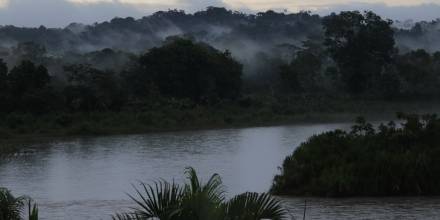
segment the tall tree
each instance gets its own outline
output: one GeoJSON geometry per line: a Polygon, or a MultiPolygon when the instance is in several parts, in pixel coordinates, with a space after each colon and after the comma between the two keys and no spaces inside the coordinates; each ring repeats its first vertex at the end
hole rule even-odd
{"type": "Polygon", "coordinates": [[[181,98],[188,98],[197,102],[214,101],[218,99],[233,99],[239,96],[241,87],[242,65],[235,61],[229,52],[221,52],[205,44],[195,43],[190,40],[184,39],[176,39],[159,48],[153,48],[147,53],[141,56],[139,63],[140,69],[127,78],[137,80],[131,82],[134,88],[144,88],[148,90],[148,85],[154,84],[162,95],[170,97],[181,98]]]}
{"type": "Polygon", "coordinates": [[[7,80],[8,68],[6,64],[3,60],[4,59],[0,59],[0,93],[1,93],[5,92],[7,84],[7,80]]]}
{"type": "Polygon", "coordinates": [[[113,72],[99,70],[88,65],[76,64],[78,65],[73,65],[67,66],[63,69],[69,74],[68,79],[69,85],[65,88],[64,93],[68,107],[73,110],[85,111],[102,110],[119,110],[125,102],[125,96],[123,92],[116,76],[113,72]]]}
{"type": "Polygon", "coordinates": [[[1,58],[0,60],[0,112],[7,111],[8,105],[8,101],[9,95],[7,79],[8,69],[6,64],[1,58]]]}
{"type": "Polygon", "coordinates": [[[398,56],[396,60],[396,68],[399,74],[405,83],[405,87],[401,88],[406,95],[415,96],[426,97],[432,95],[438,95],[440,91],[439,88],[440,81],[439,77],[440,73],[436,66],[439,62],[438,57],[437,59],[426,51],[421,49],[420,50],[412,51],[408,53],[404,54],[398,56]]]}
{"type": "Polygon", "coordinates": [[[304,93],[313,93],[318,92],[320,85],[322,82],[321,76],[321,72],[323,65],[324,52],[320,44],[310,41],[305,41],[302,50],[297,51],[294,58],[290,64],[281,66],[281,70],[280,74],[282,81],[283,87],[287,92],[304,93]]]}
{"type": "Polygon", "coordinates": [[[346,11],[339,14],[331,14],[323,19],[323,23],[325,31],[325,44],[331,56],[337,64],[343,81],[348,91],[353,94],[360,94],[371,88],[375,78],[379,78],[386,66],[392,62],[392,58],[395,51],[394,31],[391,27],[392,21],[388,20],[384,20],[379,16],[370,11],[363,14],[357,11],[346,11]]]}
{"type": "Polygon", "coordinates": [[[14,67],[7,76],[11,97],[11,103],[16,109],[14,110],[39,113],[49,110],[50,105],[48,104],[52,102],[50,83],[51,78],[48,73],[48,70],[42,65],[37,66],[32,61],[22,61],[19,65],[14,67]]]}

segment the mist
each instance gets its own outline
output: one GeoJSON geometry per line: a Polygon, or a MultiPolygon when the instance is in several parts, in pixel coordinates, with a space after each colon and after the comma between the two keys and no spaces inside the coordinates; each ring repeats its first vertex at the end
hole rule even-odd
{"type": "MultiPolygon", "coordinates": [[[[49,56],[62,57],[72,52],[78,54],[89,53],[102,50],[106,48],[136,54],[141,54],[154,47],[161,46],[169,37],[177,37],[190,38],[198,42],[206,43],[221,51],[230,51],[233,57],[244,64],[245,75],[250,75],[263,71],[266,58],[271,60],[276,59],[288,63],[295,51],[291,48],[299,48],[310,35],[321,34],[320,17],[308,13],[290,14],[278,13],[270,11],[256,15],[229,11],[223,8],[211,8],[191,14],[176,10],[168,11],[160,11],[148,16],[137,19],[131,17],[121,18],[117,17],[110,20],[90,25],[79,23],[72,23],[64,28],[19,28],[12,26],[6,26],[0,29],[0,44],[6,51],[20,43],[32,41],[45,47],[49,56]]],[[[113,64],[108,68],[116,68],[113,64]]],[[[12,67],[14,62],[9,62],[12,67]]]]}
{"type": "MultiPolygon", "coordinates": [[[[133,15],[129,17],[117,17],[101,22],[80,23],[76,22],[68,24],[63,28],[49,28],[42,26],[35,28],[21,28],[13,26],[5,26],[0,28],[0,36],[1,56],[8,62],[9,66],[14,66],[20,59],[9,56],[19,43],[32,42],[45,47],[47,53],[43,56],[64,58],[63,62],[69,63],[82,62],[88,63],[87,59],[79,59],[80,54],[100,55],[99,51],[108,48],[121,53],[117,56],[122,61],[105,63],[109,65],[96,65],[100,67],[110,69],[121,69],[121,63],[126,62],[129,56],[135,56],[146,52],[151,48],[161,46],[168,38],[177,37],[189,38],[195,41],[206,43],[221,51],[230,51],[233,57],[243,64],[245,77],[255,77],[266,78],[274,71],[272,63],[289,63],[297,50],[303,46],[303,42],[310,38],[319,41],[323,35],[321,23],[322,16],[316,14],[303,12],[293,13],[271,11],[248,14],[233,11],[222,8],[211,8],[193,13],[188,13],[182,10],[173,10],[159,11],[138,19],[134,18],[141,15],[140,11],[126,5],[111,4],[97,3],[86,7],[97,16],[117,10],[120,15],[133,15]]],[[[401,53],[411,50],[422,49],[432,52],[440,50],[440,26],[438,21],[430,22],[418,22],[414,20],[394,21],[396,43],[401,53]]],[[[438,9],[437,5],[431,5],[391,7],[380,4],[360,4],[348,6],[335,6],[334,10],[348,10],[356,7],[361,8],[372,7],[382,13],[389,11],[410,10],[430,8],[432,12],[438,9]]],[[[59,0],[54,7],[52,0],[41,0],[42,8],[46,5],[61,9],[54,16],[74,19],[74,12],[66,13],[75,4],[59,0]]],[[[24,7],[26,4],[22,1],[10,2],[9,9],[24,7]]],[[[52,72],[58,72],[65,63],[55,63],[47,66],[56,67],[52,72]]],[[[217,1],[211,1],[212,4],[222,4],[217,1]]],[[[47,23],[42,19],[34,22],[47,23]]],[[[31,15],[37,12],[28,9],[31,15]]],[[[85,20],[95,18],[85,16],[85,20]]],[[[78,6],[77,10],[87,8],[78,6]]],[[[48,9],[47,13],[55,13],[48,9]]],[[[13,9],[6,12],[12,13],[13,9]]]]}

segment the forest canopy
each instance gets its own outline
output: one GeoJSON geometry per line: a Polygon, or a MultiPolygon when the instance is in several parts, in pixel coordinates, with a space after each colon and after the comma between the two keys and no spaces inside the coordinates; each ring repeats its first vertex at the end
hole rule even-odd
{"type": "Polygon", "coordinates": [[[332,100],[430,100],[440,96],[440,53],[421,48],[412,50],[402,46],[402,36],[421,36],[431,24],[418,22],[411,30],[397,29],[392,21],[384,19],[373,12],[346,11],[322,17],[306,12],[290,14],[268,11],[253,15],[212,7],[205,10],[190,14],[178,10],[162,11],[140,19],[128,18],[116,18],[110,21],[91,25],[72,24],[63,29],[0,27],[0,36],[2,47],[0,51],[0,97],[4,114],[14,112],[42,114],[53,112],[135,111],[173,100],[181,100],[187,107],[203,105],[211,106],[226,103],[247,107],[268,105],[271,111],[288,113],[292,100],[332,100]]]}

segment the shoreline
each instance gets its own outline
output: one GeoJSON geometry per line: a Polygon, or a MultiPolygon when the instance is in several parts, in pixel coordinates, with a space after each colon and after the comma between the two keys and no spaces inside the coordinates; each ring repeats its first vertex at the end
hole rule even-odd
{"type": "MultiPolygon", "coordinates": [[[[342,104],[336,99],[331,104],[325,105],[328,109],[311,109],[307,112],[297,111],[278,113],[267,106],[251,108],[246,108],[234,106],[212,107],[201,106],[191,109],[176,109],[166,106],[160,109],[153,109],[145,111],[103,112],[75,113],[50,113],[39,116],[15,113],[7,115],[0,115],[0,144],[9,143],[20,143],[29,141],[76,137],[126,135],[131,135],[170,132],[208,130],[277,126],[303,124],[330,123],[353,123],[357,117],[362,116],[369,122],[378,121],[396,121],[396,112],[404,112],[422,114],[440,112],[440,104],[432,101],[393,102],[377,101],[347,101],[342,104]]],[[[302,106],[298,104],[294,106],[302,106]]]]}
{"type": "MultiPolygon", "coordinates": [[[[0,143],[21,143],[29,141],[34,141],[52,139],[76,138],[85,137],[100,137],[126,135],[137,135],[157,133],[178,132],[186,132],[206,130],[240,129],[279,126],[291,126],[308,124],[335,123],[353,123],[354,119],[360,115],[352,113],[349,114],[345,113],[341,114],[335,113],[318,113],[316,114],[304,114],[292,116],[283,121],[275,120],[270,120],[262,122],[255,122],[231,124],[223,124],[179,127],[169,128],[160,127],[145,129],[126,129],[119,130],[121,129],[108,128],[110,129],[98,133],[80,134],[72,134],[60,132],[54,132],[35,134],[37,133],[29,134],[9,134],[12,136],[0,139],[0,143]]],[[[370,121],[384,121],[395,120],[389,118],[395,116],[390,115],[383,116],[367,116],[366,118],[370,121]]]]}

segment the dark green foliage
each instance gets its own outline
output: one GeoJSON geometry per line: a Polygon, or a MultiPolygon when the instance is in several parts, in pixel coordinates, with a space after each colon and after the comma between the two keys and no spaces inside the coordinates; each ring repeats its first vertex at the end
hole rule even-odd
{"type": "Polygon", "coordinates": [[[433,115],[420,116],[414,115],[399,115],[403,122],[401,127],[391,122],[387,125],[380,125],[377,130],[360,118],[350,132],[337,130],[312,137],[295,150],[293,154],[285,159],[281,174],[276,176],[271,191],[276,194],[285,195],[341,196],[399,196],[440,195],[440,158],[440,119],[433,115]]]}
{"type": "MultiPolygon", "coordinates": [[[[0,37],[9,36],[20,44],[11,48],[0,48],[0,56],[5,60],[0,62],[0,110],[1,114],[0,128],[3,134],[49,134],[53,132],[65,134],[97,134],[119,132],[142,132],[154,130],[204,127],[285,122],[289,118],[317,113],[352,112],[376,110],[376,106],[384,101],[409,102],[421,99],[428,102],[440,96],[440,54],[419,50],[398,54],[394,44],[394,30],[390,21],[384,20],[372,12],[361,13],[356,11],[333,14],[324,18],[305,12],[290,14],[271,11],[250,15],[210,6],[207,10],[189,14],[175,10],[160,12],[138,20],[131,18],[116,18],[110,21],[92,25],[71,24],[60,33],[58,29],[30,29],[7,26],[0,28],[0,37]],[[183,30],[181,35],[168,37],[164,42],[163,37],[157,35],[165,28],[183,30]],[[82,46],[100,49],[93,51],[79,47],[81,41],[88,42],[82,46]],[[357,104],[371,101],[374,107],[357,104]],[[75,114],[75,119],[63,116],[75,114]],[[293,44],[300,39],[303,43],[299,45],[293,44]],[[29,43],[28,35],[35,40],[29,43]],[[69,43],[59,44],[67,39],[69,43]]],[[[418,25],[413,31],[423,32],[426,27],[418,25]]]]}
{"type": "MultiPolygon", "coordinates": [[[[19,42],[26,42],[33,41],[46,47],[48,51],[82,51],[93,48],[113,48],[140,52],[160,44],[163,38],[163,34],[178,29],[185,33],[194,35],[199,39],[206,39],[211,38],[210,27],[224,27],[232,30],[221,34],[221,38],[212,40],[227,43],[231,39],[240,40],[252,39],[259,43],[267,43],[267,39],[281,36],[285,38],[292,37],[297,38],[317,32],[321,32],[320,26],[321,18],[317,15],[313,15],[307,12],[291,13],[281,13],[273,11],[261,12],[257,14],[248,14],[217,7],[209,7],[205,10],[199,11],[192,14],[177,10],[159,11],[139,19],[135,19],[131,17],[123,18],[115,18],[109,21],[87,25],[73,23],[64,28],[28,28],[16,27],[8,25],[0,27],[0,40],[6,42],[13,40],[19,42]]],[[[274,44],[280,43],[275,40],[274,44]]]]}
{"type": "Polygon", "coordinates": [[[224,205],[225,212],[227,216],[226,219],[231,220],[251,220],[270,219],[275,220],[284,219],[286,212],[285,210],[280,208],[280,205],[278,201],[273,199],[271,195],[265,193],[261,194],[248,192],[248,193],[241,194],[234,197],[230,200],[224,205]]]}
{"type": "Polygon", "coordinates": [[[440,94],[439,86],[440,84],[440,80],[439,76],[440,72],[440,58],[430,54],[424,50],[417,50],[398,56],[396,63],[397,70],[400,76],[405,83],[402,89],[402,92],[411,96],[434,96],[440,94]]]}
{"type": "Polygon", "coordinates": [[[12,195],[10,191],[4,188],[0,188],[0,220],[21,220],[21,214],[24,204],[24,199],[23,197],[19,197],[17,198],[12,195]]]}
{"type": "MultiPolygon", "coordinates": [[[[136,189],[137,195],[140,199],[136,199],[136,198],[130,195],[130,198],[140,207],[135,209],[135,216],[145,219],[156,217],[164,220],[177,218],[176,217],[180,213],[178,212],[181,198],[183,195],[183,191],[177,184],[161,181],[155,183],[154,186],[141,183],[142,191],[136,189]]],[[[131,214],[125,214],[129,216],[131,214]]]]}
{"type": "Polygon", "coordinates": [[[8,68],[5,62],[1,59],[0,60],[0,85],[2,89],[3,90],[6,86],[7,82],[6,82],[7,80],[8,68]]]}
{"type": "Polygon", "coordinates": [[[22,61],[21,64],[11,69],[10,73],[8,75],[8,80],[10,84],[13,97],[14,96],[18,96],[22,95],[27,92],[34,90],[44,89],[48,86],[50,79],[47,69],[43,66],[38,66],[30,61],[22,61]]]}
{"type": "Polygon", "coordinates": [[[53,100],[53,94],[50,85],[50,77],[46,68],[41,65],[36,65],[30,61],[22,61],[19,65],[12,68],[7,76],[8,88],[8,101],[10,105],[9,107],[11,111],[42,113],[49,111],[51,106],[51,100],[53,100]]]}
{"type": "Polygon", "coordinates": [[[219,175],[215,174],[204,184],[201,183],[194,169],[188,167],[186,170],[188,181],[184,186],[181,186],[163,181],[157,182],[153,185],[146,185],[141,182],[141,190],[136,189],[138,199],[132,196],[129,197],[136,203],[138,207],[133,208],[133,212],[129,213],[116,214],[112,219],[125,220],[129,220],[140,219],[144,220],[157,218],[163,220],[203,220],[207,219],[214,220],[251,220],[270,219],[279,220],[287,218],[286,211],[281,205],[279,201],[267,194],[245,193],[237,196],[228,201],[225,200],[224,191],[221,179],[219,175]]]}
{"type": "Polygon", "coordinates": [[[29,198],[28,205],[28,212],[29,218],[27,219],[32,220],[37,220],[39,219],[38,214],[39,212],[38,207],[36,203],[32,204],[32,202],[29,198]]]}
{"type": "Polygon", "coordinates": [[[13,53],[16,59],[21,60],[29,60],[35,62],[42,62],[46,53],[47,52],[45,47],[32,41],[31,41],[26,42],[17,44],[17,47],[14,48],[12,53],[13,53]]]}
{"type": "Polygon", "coordinates": [[[65,67],[65,71],[69,73],[68,78],[69,85],[64,90],[64,96],[65,96],[68,108],[74,111],[112,110],[117,110],[122,108],[125,100],[124,93],[118,82],[119,79],[115,76],[115,74],[109,71],[103,71],[94,68],[89,65],[72,65],[65,67]]]}
{"type": "Polygon", "coordinates": [[[9,98],[8,89],[8,84],[7,80],[8,68],[6,64],[1,58],[0,60],[0,109],[6,109],[8,107],[7,102],[9,98]]]}
{"type": "Polygon", "coordinates": [[[24,219],[23,215],[26,200],[28,203],[28,209],[27,211],[29,220],[38,220],[38,208],[37,204],[32,202],[32,199],[23,196],[21,197],[14,197],[8,189],[0,187],[0,220],[22,220],[24,219]]]}
{"type": "Polygon", "coordinates": [[[354,94],[360,94],[371,88],[375,80],[383,73],[384,67],[392,61],[392,57],[395,50],[394,32],[390,25],[392,22],[388,20],[383,20],[382,18],[370,11],[363,14],[356,11],[349,11],[338,14],[333,14],[323,19],[323,23],[325,31],[325,43],[331,56],[338,65],[341,75],[341,79],[345,84],[347,91],[354,94]]]}
{"type": "Polygon", "coordinates": [[[131,75],[129,79],[136,79],[136,81],[131,81],[135,88],[144,87],[144,90],[149,90],[148,86],[155,86],[162,95],[169,97],[184,98],[188,98],[198,102],[204,102],[215,101],[225,99],[234,99],[238,97],[240,93],[241,85],[242,65],[232,59],[230,53],[226,52],[222,53],[207,45],[193,42],[189,40],[181,39],[176,39],[160,48],[154,48],[140,58],[140,69],[131,75]]]}
{"type": "Polygon", "coordinates": [[[323,57],[324,57],[322,49],[319,45],[308,45],[306,41],[304,49],[297,52],[295,57],[289,65],[285,65],[281,67],[280,76],[285,89],[288,90],[285,92],[302,93],[318,93],[322,83],[322,79],[321,72],[323,65],[323,57]]]}

